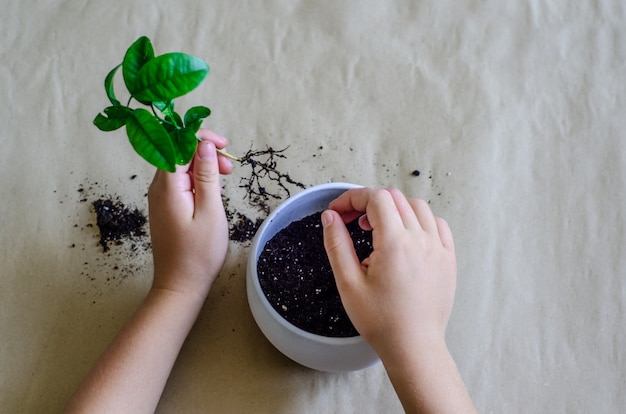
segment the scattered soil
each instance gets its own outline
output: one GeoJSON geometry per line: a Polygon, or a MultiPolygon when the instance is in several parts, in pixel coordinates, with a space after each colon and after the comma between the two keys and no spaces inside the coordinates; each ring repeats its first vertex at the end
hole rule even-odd
{"type": "Polygon", "coordinates": [[[260,217],[253,220],[241,212],[233,210],[230,205],[230,199],[222,193],[222,201],[226,214],[229,225],[229,240],[239,243],[245,243],[251,241],[254,237],[258,229],[265,219],[260,217]]]}
{"type": "MultiPolygon", "coordinates": [[[[67,212],[67,219],[71,222],[74,229],[71,240],[66,241],[68,248],[73,250],[72,254],[81,267],[78,271],[80,276],[94,283],[89,287],[83,286],[82,295],[91,296],[93,303],[110,289],[119,289],[128,278],[145,277],[150,271],[151,243],[147,233],[147,215],[141,209],[133,207],[118,195],[112,194],[108,191],[108,185],[85,178],[74,192],[63,194],[54,190],[59,198],[59,202],[67,212]],[[76,209],[69,205],[69,201],[76,203],[76,209]]],[[[134,173],[124,185],[139,195],[137,199],[140,205],[143,204],[141,195],[148,185],[134,173]]],[[[144,191],[143,198],[148,197],[144,191]]]]}
{"type": "Polygon", "coordinates": [[[231,223],[229,233],[230,240],[237,242],[246,242],[252,240],[260,226],[263,223],[264,219],[258,218],[254,221],[248,217],[240,213],[235,213],[237,217],[236,219],[231,219],[231,223]]]}
{"type": "MultiPolygon", "coordinates": [[[[257,269],[261,287],[273,308],[290,323],[308,332],[329,337],[356,337],[358,333],[349,319],[341,302],[332,271],[323,244],[323,230],[321,224],[321,213],[316,213],[293,223],[276,234],[266,245],[259,258],[257,269]]],[[[371,232],[366,232],[359,227],[358,222],[354,221],[347,226],[352,238],[358,258],[362,261],[372,253],[372,239],[371,232]]]]}
{"type": "Polygon", "coordinates": [[[146,236],[144,226],[147,221],[146,216],[136,208],[128,208],[118,199],[98,199],[92,203],[96,213],[96,223],[100,231],[100,236],[99,243],[102,247],[104,252],[109,251],[109,243],[113,243],[119,246],[126,239],[134,239],[146,236]]]}
{"type": "MultiPolygon", "coordinates": [[[[86,290],[81,294],[93,296],[93,301],[105,293],[104,288],[120,287],[128,277],[143,276],[149,273],[148,267],[151,257],[151,243],[147,231],[147,213],[129,204],[119,196],[106,191],[109,185],[85,179],[76,190],[77,198],[68,195],[59,194],[59,203],[63,204],[73,198],[82,207],[75,212],[81,219],[72,226],[82,234],[75,234],[76,239],[68,241],[68,247],[75,250],[75,254],[83,257],[81,276],[95,283],[91,291],[86,290]],[[102,254],[94,256],[91,242],[84,239],[85,234],[96,240],[95,244],[102,254]],[[84,210],[88,205],[89,211],[84,210]]],[[[246,243],[252,240],[258,229],[274,205],[289,197],[291,188],[306,188],[303,184],[294,180],[286,173],[279,171],[278,160],[286,157],[283,153],[286,149],[278,150],[268,147],[263,150],[249,150],[242,158],[241,166],[249,169],[248,175],[243,168],[240,185],[245,191],[242,198],[247,200],[252,207],[260,211],[260,217],[249,218],[243,212],[230,208],[228,199],[224,199],[224,204],[228,218],[231,241],[238,243],[246,243]]],[[[138,194],[146,189],[149,183],[139,178],[137,174],[131,174],[128,182],[138,194]]]]}

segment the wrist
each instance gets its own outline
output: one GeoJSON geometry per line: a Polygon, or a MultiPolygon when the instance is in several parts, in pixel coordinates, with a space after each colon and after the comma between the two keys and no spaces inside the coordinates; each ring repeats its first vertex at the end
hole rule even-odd
{"type": "Polygon", "coordinates": [[[166,283],[162,283],[155,281],[148,292],[146,300],[155,303],[165,303],[169,306],[173,306],[182,310],[197,311],[198,313],[205,301],[208,294],[208,288],[204,292],[204,289],[194,290],[189,288],[178,286],[171,287],[166,283]]]}
{"type": "Polygon", "coordinates": [[[422,359],[427,358],[434,353],[438,355],[449,352],[445,340],[445,334],[440,334],[437,332],[414,332],[405,330],[405,331],[397,335],[390,334],[388,333],[378,340],[373,340],[370,342],[372,346],[376,351],[383,362],[388,361],[393,364],[396,360],[401,365],[405,362],[414,359],[422,359]]]}
{"type": "Polygon", "coordinates": [[[209,274],[205,271],[179,269],[171,270],[160,270],[155,267],[154,276],[150,291],[168,292],[172,294],[176,294],[176,297],[183,297],[192,302],[198,302],[203,303],[206,299],[216,277],[209,274]]]}
{"type": "Polygon", "coordinates": [[[390,379],[407,413],[428,412],[476,412],[470,397],[466,390],[456,364],[443,339],[432,338],[427,340],[416,341],[413,347],[401,346],[395,350],[390,349],[382,351],[381,360],[390,379]]]}

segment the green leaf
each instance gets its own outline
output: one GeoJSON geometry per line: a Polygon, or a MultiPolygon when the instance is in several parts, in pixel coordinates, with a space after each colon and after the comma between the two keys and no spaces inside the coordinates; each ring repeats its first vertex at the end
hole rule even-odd
{"type": "Polygon", "coordinates": [[[177,129],[179,129],[183,127],[183,122],[179,114],[175,112],[172,111],[167,113],[166,118],[165,116],[166,121],[170,122],[177,129]]]}
{"type": "Polygon", "coordinates": [[[174,109],[174,105],[173,101],[164,102],[160,101],[156,101],[151,103],[160,111],[163,112],[167,110],[171,110],[172,112],[174,109]]]}
{"type": "Polygon", "coordinates": [[[129,90],[133,96],[141,102],[170,101],[187,93],[196,88],[204,79],[209,71],[209,66],[202,59],[183,53],[168,53],[152,59],[142,66],[132,86],[129,90]]]}
{"type": "Polygon", "coordinates": [[[158,120],[148,111],[142,108],[139,108],[134,110],[128,118],[126,124],[126,128],[127,134],[132,146],[138,154],[151,164],[160,169],[171,172],[175,172],[176,158],[176,150],[168,133],[158,120]]]}
{"type": "Polygon", "coordinates": [[[200,128],[202,123],[202,119],[200,119],[196,121],[185,126],[194,132],[194,134],[197,133],[200,128]]]}
{"type": "Polygon", "coordinates": [[[203,119],[208,117],[211,113],[210,109],[206,107],[202,106],[196,106],[189,109],[185,114],[184,119],[184,123],[185,127],[189,127],[195,134],[197,132],[201,124],[203,119]]]}
{"type": "Polygon", "coordinates": [[[125,84],[129,92],[133,95],[133,92],[137,90],[136,84],[138,75],[141,69],[144,65],[155,57],[153,48],[150,40],[147,37],[143,36],[138,39],[130,46],[125,55],[123,61],[123,76],[125,84]]]}
{"type": "Polygon", "coordinates": [[[181,128],[170,132],[170,136],[176,148],[176,159],[178,164],[185,165],[189,163],[195,154],[198,142],[198,139],[193,131],[188,128],[181,128]]]}
{"type": "Polygon", "coordinates": [[[125,125],[128,118],[132,112],[128,107],[124,106],[111,106],[104,109],[104,115],[101,112],[97,115],[93,122],[96,127],[103,131],[113,131],[118,129],[125,125]]]}
{"type": "Polygon", "coordinates": [[[171,123],[169,122],[161,122],[162,125],[168,133],[172,133],[170,132],[174,131],[180,128],[178,128],[171,123]]]}
{"type": "Polygon", "coordinates": [[[114,76],[117,71],[123,64],[119,64],[107,74],[104,84],[105,90],[110,101],[113,106],[119,106],[120,102],[117,100],[114,92],[113,83],[114,76]]]}

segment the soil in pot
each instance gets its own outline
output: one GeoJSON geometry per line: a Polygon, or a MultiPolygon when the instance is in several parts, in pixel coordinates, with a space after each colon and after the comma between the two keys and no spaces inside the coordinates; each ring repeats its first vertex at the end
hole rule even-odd
{"type": "MultiPolygon", "coordinates": [[[[261,288],[272,306],[281,316],[294,325],[308,332],[329,337],[347,337],[358,336],[358,333],[349,319],[341,302],[330,264],[323,245],[323,229],[321,223],[321,213],[315,213],[291,224],[277,233],[265,246],[258,260],[257,271],[261,288]]],[[[358,258],[362,260],[369,256],[372,251],[372,233],[360,229],[357,220],[347,225],[352,238],[358,258]]]]}

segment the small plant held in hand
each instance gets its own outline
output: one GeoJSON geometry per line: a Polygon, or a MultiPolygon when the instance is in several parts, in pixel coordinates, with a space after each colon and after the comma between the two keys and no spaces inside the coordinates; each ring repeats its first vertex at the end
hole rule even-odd
{"type": "MultiPolygon", "coordinates": [[[[150,40],[144,36],[135,41],[127,51],[121,63],[110,71],[104,81],[105,90],[111,104],[95,117],[94,123],[101,131],[113,131],[125,126],[130,143],[138,154],[151,164],[165,171],[174,172],[177,165],[184,165],[190,162],[195,152],[199,140],[196,134],[203,120],[211,114],[210,109],[204,106],[193,106],[181,117],[175,110],[174,99],[187,94],[201,84],[209,72],[209,65],[200,58],[184,53],[167,53],[156,57],[150,40]],[[114,89],[114,77],[121,67],[124,83],[130,95],[125,106],[117,99],[114,89]],[[135,108],[130,107],[133,100],[143,106],[135,108]]],[[[238,159],[220,150],[223,155],[236,160],[238,159]]]]}
{"type": "MultiPolygon", "coordinates": [[[[165,171],[174,172],[177,165],[186,165],[192,160],[200,140],[196,135],[204,119],[212,113],[206,106],[193,106],[181,117],[175,110],[174,100],[190,92],[200,85],[209,72],[209,65],[200,58],[184,53],[167,53],[156,57],[150,40],[144,36],[136,40],[126,51],[122,62],[109,72],[104,81],[104,86],[110,105],[95,117],[93,122],[101,131],[114,131],[125,126],[130,143],[138,154],[155,167],[165,171]],[[129,97],[126,104],[121,103],[114,90],[114,78],[120,68],[129,97]]],[[[267,214],[270,208],[267,202],[271,199],[279,200],[290,195],[289,186],[305,189],[305,185],[292,179],[288,173],[281,172],[277,165],[277,159],[287,158],[283,153],[286,149],[276,150],[269,146],[263,150],[250,149],[244,156],[236,157],[220,149],[216,149],[220,154],[251,168],[249,176],[241,179],[240,187],[244,189],[249,203],[267,214]]]]}

